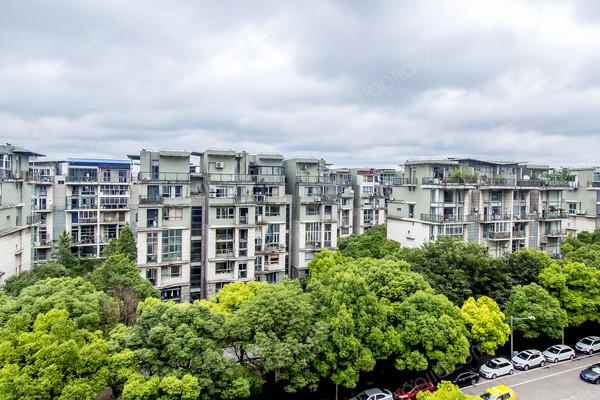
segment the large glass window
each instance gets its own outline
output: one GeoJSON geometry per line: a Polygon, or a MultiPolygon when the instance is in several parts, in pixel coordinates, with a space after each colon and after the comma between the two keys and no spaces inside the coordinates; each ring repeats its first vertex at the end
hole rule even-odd
{"type": "Polygon", "coordinates": [[[12,155],[8,154],[3,154],[5,155],[0,155],[0,168],[7,170],[11,170],[12,168],[12,155]]]}
{"type": "Polygon", "coordinates": [[[216,219],[233,219],[235,216],[235,207],[220,207],[216,208],[216,219]]]}
{"type": "Polygon", "coordinates": [[[149,263],[155,263],[159,260],[157,259],[158,253],[158,234],[155,232],[148,232],[146,238],[147,249],[146,262],[149,263]]]}
{"type": "Polygon", "coordinates": [[[162,232],[162,261],[174,261],[182,259],[182,230],[178,229],[169,229],[162,232]]]}
{"type": "Polygon", "coordinates": [[[239,231],[239,249],[238,249],[240,258],[248,255],[248,230],[246,229],[242,229],[240,230],[239,231]]]}
{"type": "Polygon", "coordinates": [[[202,234],[202,207],[192,207],[192,213],[191,232],[192,236],[201,236],[202,234]]]}
{"type": "Polygon", "coordinates": [[[176,220],[182,220],[183,218],[183,210],[182,208],[170,207],[165,207],[163,210],[163,220],[167,220],[171,221],[176,220]]]}
{"type": "Polygon", "coordinates": [[[170,278],[181,277],[181,266],[179,265],[175,265],[173,266],[165,266],[161,268],[161,277],[164,278],[170,278]]]}
{"type": "Polygon", "coordinates": [[[321,215],[320,214],[321,212],[320,205],[307,205],[306,208],[306,215],[311,216],[321,215]]]}
{"type": "Polygon", "coordinates": [[[247,278],[247,264],[243,263],[238,265],[238,279],[243,279],[247,278]]]}
{"type": "Polygon", "coordinates": [[[269,224],[267,228],[267,233],[265,241],[266,246],[278,246],[279,244],[279,225],[277,224],[269,224]]]}
{"type": "Polygon", "coordinates": [[[233,271],[234,264],[231,260],[226,262],[219,262],[215,263],[215,273],[217,274],[221,274],[232,273],[233,271]]]}
{"type": "Polygon", "coordinates": [[[305,223],[305,243],[307,247],[319,247],[321,242],[321,223],[305,223]]]}
{"type": "Polygon", "coordinates": [[[265,209],[265,216],[279,216],[280,214],[280,206],[270,205],[272,206],[266,206],[265,209]]]}
{"type": "Polygon", "coordinates": [[[225,229],[216,229],[216,256],[234,256],[234,229],[230,228],[225,229]]]}

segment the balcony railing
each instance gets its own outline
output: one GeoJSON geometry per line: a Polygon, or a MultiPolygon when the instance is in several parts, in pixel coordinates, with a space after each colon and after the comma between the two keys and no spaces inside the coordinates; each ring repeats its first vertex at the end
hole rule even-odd
{"type": "Polygon", "coordinates": [[[27,223],[28,225],[40,223],[41,221],[41,216],[39,215],[29,215],[31,216],[27,216],[27,223]]]}
{"type": "Polygon", "coordinates": [[[142,205],[157,205],[162,204],[163,201],[161,196],[155,195],[157,196],[139,196],[139,204],[142,205]]]}
{"type": "Polygon", "coordinates": [[[321,242],[305,242],[305,248],[308,249],[321,249],[322,247],[322,246],[321,242]]]}
{"type": "Polygon", "coordinates": [[[334,179],[330,176],[296,176],[296,182],[304,184],[308,183],[317,184],[330,184],[335,183],[334,179]]]}
{"type": "Polygon", "coordinates": [[[474,185],[478,183],[478,178],[456,178],[450,177],[442,178],[426,177],[422,177],[422,185],[474,185]]]}
{"type": "Polygon", "coordinates": [[[527,233],[523,230],[519,230],[517,231],[513,231],[512,234],[513,238],[517,238],[517,239],[521,238],[525,238],[526,234],[527,233]]]}
{"type": "Polygon", "coordinates": [[[209,180],[212,182],[224,182],[247,183],[257,183],[280,184],[285,184],[285,175],[260,175],[238,174],[231,174],[213,173],[209,173],[209,180]]]}
{"type": "Polygon", "coordinates": [[[54,176],[50,175],[44,175],[32,171],[28,171],[27,174],[27,179],[33,182],[48,183],[52,183],[53,181],[54,176]]]}
{"type": "Polygon", "coordinates": [[[555,237],[566,236],[567,233],[565,229],[552,229],[546,232],[546,236],[551,237],[555,237]]]}
{"type": "Polygon", "coordinates": [[[139,181],[189,181],[190,177],[190,173],[166,172],[159,172],[155,173],[151,172],[139,172],[138,177],[139,181]]]}
{"type": "Polygon", "coordinates": [[[502,240],[509,239],[511,235],[511,232],[489,232],[489,236],[488,236],[490,240],[502,240]]]}
{"type": "Polygon", "coordinates": [[[568,212],[564,211],[543,211],[541,217],[541,219],[564,219],[568,218],[568,212]]]}
{"type": "Polygon", "coordinates": [[[419,218],[423,221],[438,223],[464,222],[466,219],[464,215],[447,215],[427,214],[421,214],[419,218]]]}

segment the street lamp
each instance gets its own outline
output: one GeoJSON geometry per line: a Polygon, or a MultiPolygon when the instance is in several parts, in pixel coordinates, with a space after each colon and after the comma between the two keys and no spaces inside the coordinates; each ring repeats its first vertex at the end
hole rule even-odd
{"type": "Polygon", "coordinates": [[[510,349],[511,349],[510,353],[510,357],[512,360],[514,350],[513,343],[513,321],[525,320],[529,320],[533,321],[537,319],[535,317],[530,315],[531,316],[523,317],[515,317],[511,316],[510,319],[510,325],[511,333],[510,337],[511,337],[510,349]]]}

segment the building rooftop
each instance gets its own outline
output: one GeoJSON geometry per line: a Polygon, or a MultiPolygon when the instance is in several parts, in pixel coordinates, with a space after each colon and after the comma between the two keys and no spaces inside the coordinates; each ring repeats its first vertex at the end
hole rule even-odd
{"type": "Polygon", "coordinates": [[[65,161],[71,166],[93,166],[109,168],[130,169],[130,160],[102,159],[98,159],[76,158],[69,158],[65,161]]]}
{"type": "Polygon", "coordinates": [[[7,144],[0,145],[0,154],[6,154],[13,153],[25,155],[29,157],[42,157],[45,155],[40,153],[39,153],[28,150],[22,147],[18,146],[9,143],[5,143],[7,144]]]}

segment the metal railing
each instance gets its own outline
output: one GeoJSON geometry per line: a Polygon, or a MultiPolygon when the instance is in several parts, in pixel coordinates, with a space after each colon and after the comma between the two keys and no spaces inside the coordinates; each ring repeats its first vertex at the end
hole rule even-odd
{"type": "Polygon", "coordinates": [[[419,218],[423,221],[439,223],[465,222],[465,215],[448,215],[426,214],[421,214],[419,218]]]}
{"type": "Polygon", "coordinates": [[[565,229],[552,229],[546,232],[546,236],[553,237],[566,236],[567,233],[565,229]]]}
{"type": "Polygon", "coordinates": [[[139,172],[138,177],[139,181],[189,181],[190,177],[190,173],[168,172],[159,172],[155,173],[151,172],[139,172]]]}
{"type": "Polygon", "coordinates": [[[539,218],[544,219],[564,219],[568,218],[568,212],[564,211],[543,211],[541,217],[539,218]]]}
{"type": "Polygon", "coordinates": [[[334,179],[330,176],[296,176],[296,181],[299,183],[304,183],[325,184],[331,184],[335,183],[334,179]]]}
{"type": "Polygon", "coordinates": [[[500,240],[509,239],[511,235],[511,232],[507,232],[509,231],[505,232],[489,232],[488,237],[492,240],[500,240]]]}

